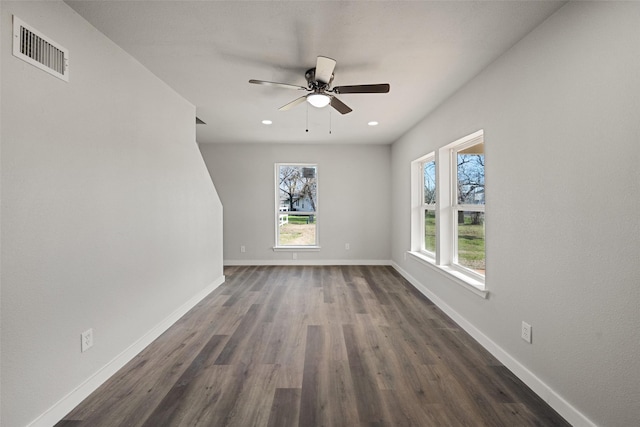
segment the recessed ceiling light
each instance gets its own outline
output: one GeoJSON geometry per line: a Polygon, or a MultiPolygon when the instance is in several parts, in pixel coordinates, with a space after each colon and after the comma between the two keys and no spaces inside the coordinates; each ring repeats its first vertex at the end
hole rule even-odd
{"type": "Polygon", "coordinates": [[[271,125],[273,122],[271,120],[265,119],[266,120],[262,120],[262,124],[269,125],[271,125]]]}
{"type": "Polygon", "coordinates": [[[367,123],[369,124],[367,125],[372,126],[376,126],[380,123],[376,121],[371,121],[367,123]]]}

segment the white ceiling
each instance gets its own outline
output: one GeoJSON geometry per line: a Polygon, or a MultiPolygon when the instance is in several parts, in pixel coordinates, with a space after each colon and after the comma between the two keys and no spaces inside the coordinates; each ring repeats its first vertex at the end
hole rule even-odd
{"type": "Polygon", "coordinates": [[[286,142],[390,144],[565,3],[558,1],[254,1],[134,1],[67,0],[68,5],[197,107],[197,116],[208,124],[196,126],[198,143],[286,142]],[[355,111],[343,116],[331,108],[317,109],[303,104],[283,113],[277,108],[302,95],[298,91],[248,84],[250,78],[306,86],[304,72],[314,66],[318,54],[336,59],[334,86],[388,82],[392,86],[389,94],[345,94],[338,97],[355,111]],[[372,119],[380,122],[379,127],[366,126],[372,119]],[[260,124],[263,119],[273,120],[272,126],[260,124]],[[308,113],[309,133],[305,132],[308,113]]]}

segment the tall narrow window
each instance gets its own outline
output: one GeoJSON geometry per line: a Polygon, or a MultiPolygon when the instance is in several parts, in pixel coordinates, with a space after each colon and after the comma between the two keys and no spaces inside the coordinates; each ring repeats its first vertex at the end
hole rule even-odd
{"type": "Polygon", "coordinates": [[[436,249],[436,168],[435,157],[431,155],[421,163],[422,188],[421,207],[422,212],[421,217],[421,227],[423,228],[421,233],[422,241],[421,250],[431,257],[435,257],[436,249]]]}
{"type": "Polygon", "coordinates": [[[455,186],[454,190],[456,195],[453,205],[454,219],[454,252],[453,263],[483,276],[485,272],[485,179],[484,142],[471,141],[470,144],[463,144],[452,149],[453,171],[455,186]]]}
{"type": "Polygon", "coordinates": [[[318,185],[317,164],[276,164],[276,175],[277,199],[275,216],[276,220],[276,247],[312,247],[318,245],[317,227],[318,195],[317,189],[318,185]]]}

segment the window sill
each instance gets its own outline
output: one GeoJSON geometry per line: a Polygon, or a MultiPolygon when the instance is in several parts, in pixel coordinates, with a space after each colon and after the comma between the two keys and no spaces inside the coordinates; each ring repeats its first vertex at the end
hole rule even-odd
{"type": "Polygon", "coordinates": [[[279,252],[279,251],[286,252],[292,252],[307,251],[311,252],[316,251],[320,251],[321,247],[319,246],[274,246],[272,251],[279,252]]]}
{"type": "Polygon", "coordinates": [[[406,252],[414,259],[422,264],[426,265],[460,285],[465,289],[485,299],[488,298],[489,292],[485,288],[484,283],[448,266],[440,266],[435,264],[433,260],[419,252],[411,251],[406,252]]]}

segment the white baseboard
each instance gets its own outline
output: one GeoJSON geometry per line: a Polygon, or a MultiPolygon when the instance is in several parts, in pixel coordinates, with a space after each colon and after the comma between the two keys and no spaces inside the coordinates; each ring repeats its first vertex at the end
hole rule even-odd
{"type": "Polygon", "coordinates": [[[390,263],[401,275],[452,319],[521,380],[563,417],[574,427],[598,427],[591,421],[533,373],[466,319],[443,301],[427,287],[404,270],[396,262],[390,263]]]}
{"type": "Polygon", "coordinates": [[[60,400],[28,425],[27,427],[52,427],[101,385],[156,339],[192,308],[225,281],[224,274],[186,302],[139,339],[103,367],[97,371],[83,383],[60,400]]]}
{"type": "Polygon", "coordinates": [[[261,260],[239,260],[224,260],[224,266],[305,266],[320,266],[343,265],[359,265],[388,266],[392,265],[392,261],[388,260],[347,260],[343,259],[337,260],[261,260]]]}

